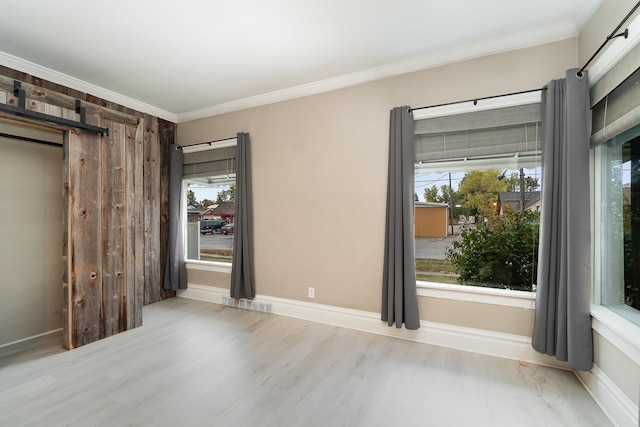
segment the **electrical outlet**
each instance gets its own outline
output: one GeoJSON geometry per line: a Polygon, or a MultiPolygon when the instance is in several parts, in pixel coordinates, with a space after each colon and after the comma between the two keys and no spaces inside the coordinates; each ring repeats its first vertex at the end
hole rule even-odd
{"type": "Polygon", "coordinates": [[[313,299],[314,297],[315,299],[315,288],[311,287],[309,287],[308,290],[308,297],[313,299]]]}

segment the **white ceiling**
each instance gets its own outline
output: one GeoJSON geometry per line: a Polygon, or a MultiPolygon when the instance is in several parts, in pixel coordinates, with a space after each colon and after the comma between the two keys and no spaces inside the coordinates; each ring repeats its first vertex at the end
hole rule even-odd
{"type": "Polygon", "coordinates": [[[182,121],[292,98],[497,52],[573,37],[593,14],[603,0],[234,0],[118,0],[100,1],[74,0],[0,0],[0,63],[173,121],[182,121]]]}

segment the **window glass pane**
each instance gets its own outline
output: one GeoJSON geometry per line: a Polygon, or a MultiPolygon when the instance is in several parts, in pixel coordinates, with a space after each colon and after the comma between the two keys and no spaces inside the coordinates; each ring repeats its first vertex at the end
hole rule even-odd
{"type": "Polygon", "coordinates": [[[232,261],[235,197],[235,174],[184,179],[187,194],[186,199],[186,245],[187,259],[207,261],[228,262],[232,261]]]}
{"type": "Polygon", "coordinates": [[[539,151],[457,161],[433,162],[420,162],[416,164],[415,205],[415,224],[416,279],[422,281],[459,284],[529,291],[534,290],[537,271],[537,261],[541,173],[539,151]]]}
{"type": "Polygon", "coordinates": [[[595,218],[599,236],[594,243],[595,249],[596,283],[600,283],[600,295],[601,303],[640,326],[640,140],[637,136],[637,129],[625,133],[596,148],[596,203],[599,208],[595,218]]]}

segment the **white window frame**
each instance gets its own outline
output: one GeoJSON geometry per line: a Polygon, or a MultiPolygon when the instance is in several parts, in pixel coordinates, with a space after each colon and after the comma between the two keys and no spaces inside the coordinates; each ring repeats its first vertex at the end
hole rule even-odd
{"type": "Polygon", "coordinates": [[[636,363],[640,365],[640,326],[634,323],[602,303],[602,289],[605,285],[602,281],[602,266],[603,260],[600,254],[600,245],[603,237],[599,225],[602,221],[601,202],[603,196],[600,184],[602,180],[602,162],[597,158],[599,150],[605,149],[604,144],[590,149],[590,165],[592,210],[593,214],[591,221],[592,249],[592,304],[590,310],[592,318],[592,329],[606,339],[636,363]]]}
{"type": "MultiPolygon", "coordinates": [[[[640,326],[636,325],[605,306],[601,305],[601,295],[600,270],[599,260],[595,257],[596,243],[601,237],[595,222],[598,214],[596,209],[592,209],[593,213],[591,233],[592,239],[592,260],[594,261],[592,271],[592,303],[590,311],[592,318],[592,328],[636,363],[640,365],[640,326]]],[[[640,16],[636,16],[627,25],[630,37],[626,39],[615,39],[589,69],[589,83],[591,87],[600,80],[619,62],[640,43],[640,16]]],[[[595,165],[595,150],[592,148],[590,158],[591,174],[591,193],[592,203],[596,203],[597,197],[602,197],[596,184],[601,177],[599,172],[595,165]]]]}
{"type": "MultiPolygon", "coordinates": [[[[181,204],[183,223],[183,233],[184,261],[188,269],[218,272],[231,273],[232,262],[214,261],[195,260],[187,257],[187,225],[188,221],[187,202],[187,195],[188,189],[186,181],[183,177],[182,181],[181,200],[181,204]]],[[[226,140],[189,146],[184,146],[182,149],[183,153],[189,153],[200,152],[224,148],[237,146],[237,138],[226,139],[226,140]]]]}
{"type": "MultiPolygon", "coordinates": [[[[529,309],[535,309],[535,292],[490,288],[416,280],[417,294],[421,296],[447,299],[529,309]]],[[[507,96],[479,101],[476,106],[471,101],[467,103],[462,103],[414,111],[413,116],[415,120],[467,113],[507,107],[512,107],[541,102],[541,91],[507,96]]]]}

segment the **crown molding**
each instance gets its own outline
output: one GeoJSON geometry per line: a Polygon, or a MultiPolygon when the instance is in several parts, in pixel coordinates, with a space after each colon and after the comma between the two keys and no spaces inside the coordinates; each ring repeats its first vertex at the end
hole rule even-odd
{"type": "Polygon", "coordinates": [[[112,91],[76,78],[57,71],[20,58],[4,52],[0,51],[0,65],[1,65],[42,78],[61,85],[119,104],[137,111],[145,113],[176,123],[177,119],[176,114],[167,111],[112,91]]]}
{"type": "Polygon", "coordinates": [[[581,4],[575,14],[573,20],[578,30],[581,31],[584,27],[590,20],[601,5],[603,0],[596,1],[590,0],[583,0],[581,4]]]}
{"type": "MultiPolygon", "coordinates": [[[[552,25],[501,37],[484,42],[476,43],[433,54],[381,66],[340,76],[224,103],[184,113],[173,113],[120,94],[65,74],[0,51],[0,64],[20,71],[25,72],[74,89],[97,96],[133,109],[153,115],[175,123],[179,123],[290,100],[366,83],[378,80],[481,57],[558,41],[578,36],[578,28],[574,21],[569,20],[552,25]]],[[[580,16],[591,16],[580,12],[580,16]]]]}
{"type": "Polygon", "coordinates": [[[289,88],[212,106],[188,112],[177,114],[177,122],[179,123],[256,107],[344,88],[409,73],[481,57],[553,42],[575,37],[579,34],[576,25],[573,21],[564,21],[559,23],[494,39],[489,41],[473,44],[409,60],[402,61],[366,70],[289,88]]]}

